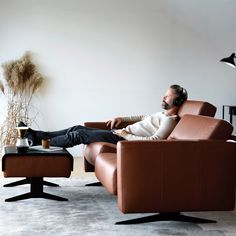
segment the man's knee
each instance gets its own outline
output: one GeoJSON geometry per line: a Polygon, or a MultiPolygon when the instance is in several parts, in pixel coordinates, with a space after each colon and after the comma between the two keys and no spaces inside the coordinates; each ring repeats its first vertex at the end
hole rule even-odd
{"type": "Polygon", "coordinates": [[[88,142],[88,137],[89,137],[86,131],[87,130],[80,129],[82,130],[76,130],[78,131],[71,132],[68,134],[70,137],[71,141],[77,144],[87,144],[88,142]]]}

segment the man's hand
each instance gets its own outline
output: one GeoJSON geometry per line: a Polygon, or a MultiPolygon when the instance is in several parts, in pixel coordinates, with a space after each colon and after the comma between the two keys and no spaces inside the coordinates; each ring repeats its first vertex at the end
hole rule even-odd
{"type": "Polygon", "coordinates": [[[120,117],[116,117],[118,118],[115,118],[111,120],[107,121],[106,126],[109,126],[110,124],[111,129],[116,128],[114,127],[118,127],[118,125],[122,122],[122,118],[120,117]]]}
{"type": "Polygon", "coordinates": [[[115,134],[121,137],[125,138],[129,133],[124,129],[117,129],[119,130],[115,130],[114,133],[115,134]]]}

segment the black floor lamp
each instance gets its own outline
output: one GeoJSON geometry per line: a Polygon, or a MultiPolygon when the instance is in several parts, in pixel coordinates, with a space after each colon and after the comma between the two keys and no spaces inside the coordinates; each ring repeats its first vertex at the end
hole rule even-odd
{"type": "Polygon", "coordinates": [[[236,53],[232,53],[229,57],[221,59],[220,61],[234,68],[236,67],[234,59],[235,57],[236,59],[235,54],[236,53]]]}
{"type": "MultiPolygon", "coordinates": [[[[236,68],[236,67],[234,59],[235,57],[236,59],[235,54],[236,53],[232,53],[229,57],[221,59],[220,61],[234,68],[236,68]]],[[[231,125],[232,123],[232,119],[233,115],[236,115],[236,106],[227,105],[223,105],[222,116],[223,120],[224,118],[224,111],[225,107],[228,107],[229,108],[230,120],[231,125]]]]}

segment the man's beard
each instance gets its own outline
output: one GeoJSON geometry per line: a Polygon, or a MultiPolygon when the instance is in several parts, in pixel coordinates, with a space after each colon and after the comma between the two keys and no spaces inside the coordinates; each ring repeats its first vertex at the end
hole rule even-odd
{"type": "Polygon", "coordinates": [[[165,110],[169,110],[171,107],[172,106],[164,101],[162,101],[162,105],[161,103],[163,109],[165,110]]]}

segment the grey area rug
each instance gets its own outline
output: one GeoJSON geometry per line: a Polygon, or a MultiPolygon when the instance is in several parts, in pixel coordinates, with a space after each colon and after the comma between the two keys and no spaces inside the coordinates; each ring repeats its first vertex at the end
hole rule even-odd
{"type": "MultiPolygon", "coordinates": [[[[1,187],[0,204],[0,236],[39,236],[50,236],[99,235],[127,235],[131,236],[144,235],[159,235],[163,236],[170,235],[177,235],[182,236],[189,235],[193,236],[198,235],[203,236],[209,236],[236,235],[236,217],[234,212],[218,212],[188,213],[188,215],[206,218],[219,221],[215,224],[200,224],[177,222],[172,221],[147,223],[135,225],[115,225],[115,222],[135,218],[139,216],[145,216],[151,214],[122,214],[118,208],[116,197],[111,195],[102,187],[85,187],[84,185],[95,179],[86,179],[72,178],[68,179],[60,178],[49,178],[45,180],[60,184],[60,187],[44,187],[44,191],[53,194],[61,196],[70,199],[66,202],[60,202],[52,200],[40,199],[31,199],[13,202],[4,202],[5,199],[16,195],[25,193],[29,191],[29,185],[20,186],[8,188],[1,187]]],[[[1,178],[0,181],[1,186],[18,179],[12,178],[5,179],[1,178]]]]}

